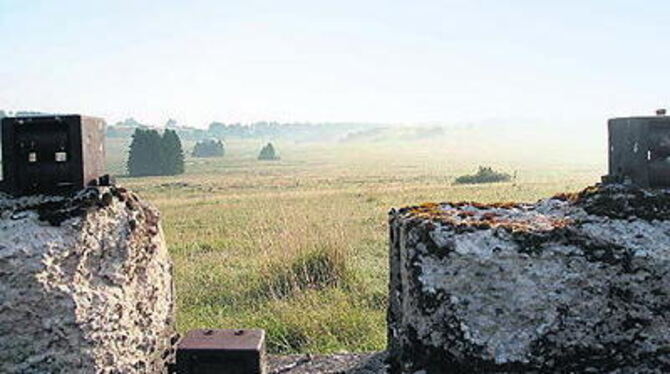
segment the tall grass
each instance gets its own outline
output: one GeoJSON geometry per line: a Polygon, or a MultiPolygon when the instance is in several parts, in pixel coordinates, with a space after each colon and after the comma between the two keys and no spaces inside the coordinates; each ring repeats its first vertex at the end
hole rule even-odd
{"type": "Polygon", "coordinates": [[[274,299],[283,299],[308,290],[320,290],[330,287],[344,286],[346,280],[347,270],[346,254],[337,248],[327,247],[306,251],[288,259],[272,259],[260,269],[262,287],[260,293],[274,299]]]}

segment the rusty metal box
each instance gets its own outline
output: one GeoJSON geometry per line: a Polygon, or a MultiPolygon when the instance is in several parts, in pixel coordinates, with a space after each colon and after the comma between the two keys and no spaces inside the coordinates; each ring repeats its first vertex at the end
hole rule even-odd
{"type": "Polygon", "coordinates": [[[176,356],[176,365],[177,373],[183,374],[265,374],[265,331],[257,329],[240,329],[236,330],[222,329],[202,329],[189,331],[179,343],[176,356]]]}
{"type": "Polygon", "coordinates": [[[610,119],[608,123],[609,139],[609,174],[606,178],[611,181],[629,182],[642,187],[670,187],[670,117],[663,115],[657,116],[620,118],[610,119]]]}
{"type": "Polygon", "coordinates": [[[96,183],[104,173],[105,153],[104,141],[105,123],[102,119],[77,115],[46,115],[27,117],[7,117],[2,120],[2,156],[3,178],[1,189],[13,195],[48,194],[70,193],[96,183]]]}

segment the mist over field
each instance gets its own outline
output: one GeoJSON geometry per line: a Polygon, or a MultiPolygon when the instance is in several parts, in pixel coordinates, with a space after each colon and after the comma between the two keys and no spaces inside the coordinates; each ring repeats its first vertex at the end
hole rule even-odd
{"type": "MultiPolygon", "coordinates": [[[[381,169],[387,163],[402,159],[419,167],[453,167],[457,165],[504,164],[510,170],[530,170],[546,167],[567,167],[574,165],[605,170],[606,154],[606,119],[598,123],[591,123],[579,130],[539,123],[495,121],[449,125],[440,124],[422,125],[393,125],[360,123],[284,124],[273,122],[263,122],[248,124],[225,124],[215,121],[206,128],[195,128],[168,121],[167,128],[175,129],[184,143],[187,154],[196,142],[203,139],[216,138],[224,140],[229,148],[241,144],[257,144],[259,149],[263,142],[274,142],[281,145],[283,155],[296,162],[310,163],[311,159],[306,159],[299,153],[301,149],[322,148],[322,153],[337,152],[341,153],[333,162],[346,163],[350,154],[359,163],[378,163],[381,169]]],[[[108,127],[108,141],[112,147],[129,143],[133,130],[138,126],[145,126],[133,120],[127,120],[108,127]]],[[[123,175],[126,171],[123,157],[125,149],[109,155],[115,174],[123,175]]]]}

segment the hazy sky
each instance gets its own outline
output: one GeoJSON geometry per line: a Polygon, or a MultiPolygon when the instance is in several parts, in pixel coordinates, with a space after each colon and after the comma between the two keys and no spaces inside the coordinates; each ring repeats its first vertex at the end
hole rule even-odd
{"type": "Polygon", "coordinates": [[[658,107],[670,106],[670,50],[667,43],[670,32],[670,1],[471,1],[374,1],[356,0],[254,1],[250,0],[188,1],[61,1],[0,0],[0,108],[86,113],[105,117],[111,122],[130,116],[161,125],[169,116],[189,125],[206,126],[212,119],[227,122],[265,120],[294,121],[355,121],[409,123],[433,122],[458,123],[496,119],[536,121],[564,126],[602,126],[607,116],[650,113],[658,107]]]}

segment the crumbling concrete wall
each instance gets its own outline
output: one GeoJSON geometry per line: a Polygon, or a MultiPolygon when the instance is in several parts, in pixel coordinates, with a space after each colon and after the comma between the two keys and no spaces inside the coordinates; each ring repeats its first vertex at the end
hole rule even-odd
{"type": "Polygon", "coordinates": [[[565,195],[531,204],[428,204],[390,212],[391,235],[390,258],[391,272],[388,329],[391,371],[395,373],[577,372],[650,373],[670,372],[670,192],[644,190],[615,185],[589,189],[577,195],[565,195]]]}
{"type": "Polygon", "coordinates": [[[45,197],[0,198],[0,372],[5,373],[159,373],[165,371],[165,361],[173,355],[172,349],[174,342],[174,298],[171,265],[160,227],[158,211],[122,188],[89,188],[73,198],[45,197]]]}

